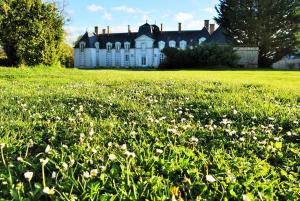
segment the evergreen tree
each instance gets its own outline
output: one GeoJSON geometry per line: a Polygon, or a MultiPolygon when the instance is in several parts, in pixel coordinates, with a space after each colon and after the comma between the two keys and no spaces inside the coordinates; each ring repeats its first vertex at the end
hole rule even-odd
{"type": "Polygon", "coordinates": [[[60,14],[54,3],[46,3],[41,0],[0,0],[0,41],[7,56],[10,63],[14,65],[23,64],[31,65],[42,64],[50,65],[54,63],[58,62],[60,56],[64,33],[63,30],[64,19],[60,14]]]}
{"type": "Polygon", "coordinates": [[[216,9],[219,15],[215,19],[218,24],[225,29],[226,34],[231,38],[235,45],[246,46],[254,46],[259,47],[259,66],[264,67],[270,67],[272,64],[288,54],[294,51],[297,43],[296,34],[299,30],[299,24],[300,20],[299,13],[297,13],[297,5],[299,0],[221,0],[219,5],[216,9]]]}

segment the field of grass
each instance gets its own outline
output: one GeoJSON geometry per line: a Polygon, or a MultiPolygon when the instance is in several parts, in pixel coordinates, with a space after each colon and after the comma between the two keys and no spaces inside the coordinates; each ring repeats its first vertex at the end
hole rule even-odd
{"type": "Polygon", "coordinates": [[[0,200],[99,200],[103,201],[124,200],[259,200],[298,200],[300,195],[300,72],[276,71],[144,71],[106,70],[92,71],[57,69],[18,69],[0,68],[0,200]]]}

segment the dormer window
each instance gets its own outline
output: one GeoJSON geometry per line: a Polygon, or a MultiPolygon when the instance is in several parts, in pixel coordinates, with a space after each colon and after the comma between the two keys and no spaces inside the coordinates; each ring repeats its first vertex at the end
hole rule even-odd
{"type": "Polygon", "coordinates": [[[106,46],[107,52],[111,52],[112,48],[112,43],[107,43],[106,46]]]}
{"type": "Polygon", "coordinates": [[[128,42],[126,42],[124,43],[125,51],[129,51],[130,47],[130,43],[128,42]]]}
{"type": "Polygon", "coordinates": [[[169,47],[172,48],[176,48],[176,43],[173,39],[172,41],[169,41],[169,47]]]}
{"type": "Polygon", "coordinates": [[[160,41],[159,44],[159,49],[161,50],[165,48],[165,42],[164,41],[160,41]]]}
{"type": "Polygon", "coordinates": [[[115,47],[116,51],[119,52],[121,48],[121,43],[120,42],[116,42],[115,47]]]}
{"type": "Polygon", "coordinates": [[[83,52],[84,52],[85,46],[85,42],[80,42],[79,47],[80,47],[80,51],[83,52]]]}
{"type": "Polygon", "coordinates": [[[184,50],[185,48],[186,50],[187,42],[186,41],[180,41],[180,49],[184,50]]]}
{"type": "Polygon", "coordinates": [[[99,42],[96,42],[95,45],[96,51],[99,52],[99,48],[100,46],[99,42]]]}
{"type": "Polygon", "coordinates": [[[200,45],[207,40],[206,39],[205,37],[201,37],[199,40],[199,45],[200,45]]]}

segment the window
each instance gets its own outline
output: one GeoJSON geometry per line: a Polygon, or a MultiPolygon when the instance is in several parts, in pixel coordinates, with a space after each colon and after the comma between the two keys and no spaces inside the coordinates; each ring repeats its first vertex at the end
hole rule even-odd
{"type": "Polygon", "coordinates": [[[121,43],[120,42],[116,42],[115,47],[116,51],[119,52],[121,48],[121,43]]]}
{"type": "Polygon", "coordinates": [[[146,57],[144,55],[142,58],[142,65],[145,66],[146,64],[146,57]]]}
{"type": "Polygon", "coordinates": [[[111,43],[107,43],[106,48],[107,48],[107,52],[111,52],[112,46],[112,44],[111,43]]]}
{"type": "Polygon", "coordinates": [[[129,62],[129,55],[125,55],[125,61],[128,62],[129,62]]]}
{"type": "Polygon", "coordinates": [[[130,43],[129,42],[125,42],[124,47],[125,47],[125,51],[127,51],[128,52],[130,48],[130,43]]]}
{"type": "Polygon", "coordinates": [[[161,54],[160,55],[160,63],[163,63],[164,61],[164,59],[165,57],[163,53],[161,54]]]}
{"type": "Polygon", "coordinates": [[[159,44],[159,49],[161,50],[165,48],[165,42],[164,41],[160,41],[159,44]]]}
{"type": "Polygon", "coordinates": [[[207,38],[203,37],[199,39],[199,45],[200,45],[205,41],[207,40],[205,39],[207,38]]]}
{"type": "Polygon", "coordinates": [[[169,41],[169,47],[174,48],[176,47],[176,43],[173,39],[172,41],[169,41]]]}
{"type": "Polygon", "coordinates": [[[95,45],[96,51],[99,52],[99,42],[96,42],[95,45]]]}
{"type": "Polygon", "coordinates": [[[85,44],[84,42],[80,42],[80,46],[79,44],[80,48],[80,51],[83,52],[84,52],[85,44]]]}
{"type": "Polygon", "coordinates": [[[184,49],[182,50],[186,49],[187,42],[185,41],[180,41],[180,49],[184,49]]]}
{"type": "Polygon", "coordinates": [[[142,50],[145,50],[146,49],[146,45],[147,44],[143,43],[141,45],[142,50]]]}

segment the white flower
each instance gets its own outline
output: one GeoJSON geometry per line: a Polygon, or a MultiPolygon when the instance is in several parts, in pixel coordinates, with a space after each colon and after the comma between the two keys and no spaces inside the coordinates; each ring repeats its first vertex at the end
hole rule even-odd
{"type": "Polygon", "coordinates": [[[110,141],[108,144],[108,147],[112,147],[113,145],[112,141],[111,143],[110,141]]]}
{"type": "Polygon", "coordinates": [[[40,159],[40,163],[43,165],[45,165],[49,162],[48,158],[44,159],[42,159],[44,158],[40,159]]]}
{"type": "Polygon", "coordinates": [[[75,160],[74,159],[70,159],[70,166],[73,166],[75,162],[75,160]]]}
{"type": "Polygon", "coordinates": [[[112,161],[117,159],[117,157],[113,154],[109,154],[109,160],[111,160],[112,161]]]}
{"type": "Polygon", "coordinates": [[[89,132],[89,135],[91,136],[95,135],[93,134],[95,133],[93,128],[91,128],[89,132]]]}
{"type": "Polygon", "coordinates": [[[45,150],[45,153],[49,153],[51,150],[50,144],[49,146],[48,144],[45,150]]]}
{"type": "Polygon", "coordinates": [[[206,175],[206,180],[211,183],[215,182],[217,180],[211,175],[206,175]]]}
{"type": "Polygon", "coordinates": [[[124,143],[121,147],[122,150],[126,150],[127,149],[127,145],[125,144],[124,143]]]}
{"type": "Polygon", "coordinates": [[[290,136],[293,134],[289,131],[285,133],[289,136],[290,136]]]}
{"type": "Polygon", "coordinates": [[[24,161],[22,157],[17,157],[17,161],[23,162],[24,161]]]}
{"type": "Polygon", "coordinates": [[[161,154],[163,153],[163,150],[159,149],[156,149],[156,153],[161,154]]]}
{"type": "Polygon", "coordinates": [[[275,137],[274,140],[275,141],[279,141],[281,139],[279,137],[275,137]]]}
{"type": "Polygon", "coordinates": [[[45,187],[43,190],[44,193],[49,195],[53,195],[55,193],[54,188],[50,189],[49,187],[45,187]]]}
{"type": "Polygon", "coordinates": [[[270,117],[268,118],[270,121],[274,121],[276,119],[274,117],[270,117]]]}
{"type": "Polygon", "coordinates": [[[98,170],[97,169],[93,169],[92,171],[91,169],[90,175],[93,177],[97,176],[98,172],[98,170]]]}
{"type": "Polygon", "coordinates": [[[199,139],[198,141],[198,138],[197,138],[193,136],[194,137],[192,137],[188,140],[193,143],[198,143],[199,139]]]}
{"type": "Polygon", "coordinates": [[[32,139],[29,139],[29,142],[27,143],[28,147],[33,147],[34,143],[32,139]]]}
{"type": "Polygon", "coordinates": [[[55,179],[57,175],[57,172],[53,171],[51,177],[53,179],[55,179]]]}
{"type": "Polygon", "coordinates": [[[83,175],[85,178],[89,178],[90,176],[89,171],[88,173],[87,171],[83,173],[83,175]]]}
{"type": "Polygon", "coordinates": [[[234,113],[235,115],[239,112],[238,111],[234,109],[233,111],[233,115],[234,113]]]}
{"type": "Polygon", "coordinates": [[[243,197],[243,201],[251,201],[251,200],[248,196],[244,194],[242,197],[243,197]]]}
{"type": "Polygon", "coordinates": [[[238,139],[240,140],[238,141],[244,142],[246,140],[244,139],[246,138],[242,137],[238,139]]]}
{"type": "Polygon", "coordinates": [[[68,164],[64,162],[62,165],[64,170],[67,170],[68,168],[68,164]]]}
{"type": "Polygon", "coordinates": [[[30,182],[33,176],[33,172],[30,172],[28,171],[24,173],[24,175],[25,179],[26,179],[30,182]]]}
{"type": "Polygon", "coordinates": [[[126,151],[125,154],[126,155],[129,157],[131,157],[135,158],[136,156],[137,155],[133,152],[126,151]]]}
{"type": "Polygon", "coordinates": [[[83,110],[83,105],[80,105],[79,108],[79,112],[82,112],[83,110]]]}

